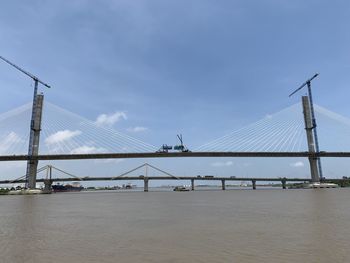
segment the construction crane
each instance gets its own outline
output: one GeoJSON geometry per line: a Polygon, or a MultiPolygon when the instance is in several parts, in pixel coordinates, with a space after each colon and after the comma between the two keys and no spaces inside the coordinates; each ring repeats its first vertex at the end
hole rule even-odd
{"type": "MultiPolygon", "coordinates": [[[[315,114],[314,111],[313,100],[311,86],[311,81],[316,78],[319,74],[317,72],[314,76],[309,79],[304,83],[297,89],[288,96],[290,97],[306,86],[307,86],[308,91],[308,95],[310,104],[311,115],[312,119],[312,126],[315,142],[315,149],[318,154],[320,151],[319,147],[318,136],[316,127],[317,127],[315,114]]],[[[318,162],[319,174],[322,181],[323,177],[321,162],[320,158],[317,159],[318,162]]]]}
{"type": "Polygon", "coordinates": [[[158,149],[157,153],[167,153],[172,150],[183,152],[190,152],[188,148],[184,146],[183,141],[181,133],[180,135],[177,135],[178,140],[179,138],[180,144],[178,145],[176,145],[173,147],[169,145],[165,144],[163,144],[159,150],[158,149]]]}
{"type": "Polygon", "coordinates": [[[178,135],[177,136],[178,140],[179,138],[180,144],[181,145],[176,145],[174,146],[174,150],[177,150],[181,152],[189,152],[188,148],[185,147],[183,143],[182,134],[178,135]]]}
{"type": "Polygon", "coordinates": [[[161,153],[168,153],[170,149],[171,151],[173,148],[172,146],[165,144],[163,144],[159,150],[156,152],[161,153]]]}
{"type": "MultiPolygon", "coordinates": [[[[13,63],[0,55],[0,59],[1,59],[12,66],[26,75],[33,79],[35,83],[39,83],[43,85],[48,88],[51,88],[51,86],[45,83],[39,79],[39,78],[32,74],[26,71],[13,63]]],[[[36,86],[37,88],[37,85],[36,86]]]]}
{"type": "MultiPolygon", "coordinates": [[[[48,88],[52,87],[39,79],[39,78],[25,70],[10,61],[5,58],[1,56],[0,55],[0,59],[4,61],[24,74],[31,78],[34,82],[34,88],[33,103],[32,110],[31,123],[30,134],[29,143],[28,156],[31,158],[33,156],[34,144],[33,146],[34,138],[34,133],[35,129],[34,124],[34,119],[36,115],[35,108],[36,110],[36,101],[37,97],[38,85],[39,83],[48,88]]],[[[26,182],[26,187],[28,183],[28,181],[29,165],[27,165],[26,182]]]]}

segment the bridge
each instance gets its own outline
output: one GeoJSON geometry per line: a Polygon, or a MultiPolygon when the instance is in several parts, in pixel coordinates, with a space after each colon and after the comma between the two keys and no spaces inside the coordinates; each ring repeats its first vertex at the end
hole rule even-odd
{"type": "Polygon", "coordinates": [[[59,154],[39,155],[32,157],[28,155],[6,155],[0,156],[0,161],[10,161],[47,160],[73,160],[96,159],[114,159],[157,158],[166,158],[205,157],[242,157],[240,158],[249,157],[270,157],[274,158],[299,157],[318,158],[323,157],[333,157],[331,158],[340,157],[350,157],[350,152],[323,152],[318,152],[320,153],[306,152],[174,152],[162,153],[158,152],[150,153],[105,153],[83,154],[59,154]]]}
{"type": "MultiPolygon", "coordinates": [[[[144,185],[144,191],[148,192],[149,187],[149,182],[153,180],[169,180],[190,181],[191,185],[191,191],[195,190],[195,181],[217,181],[221,182],[222,190],[226,190],[226,181],[251,181],[253,190],[256,190],[256,182],[280,182],[283,189],[286,189],[287,182],[311,182],[311,178],[257,178],[237,177],[233,176],[229,177],[222,177],[206,175],[202,176],[201,175],[193,176],[176,176],[152,165],[146,163],[135,168],[116,176],[110,177],[99,177],[83,176],[85,177],[74,175],[52,165],[48,165],[38,169],[38,174],[46,171],[46,176],[43,178],[37,178],[37,182],[45,183],[45,189],[49,192],[53,183],[77,181],[81,182],[102,181],[143,181],[144,185]],[[159,176],[149,176],[149,172],[150,168],[162,174],[159,176]],[[53,171],[66,175],[67,177],[53,177],[53,171]],[[138,175],[136,176],[131,174],[137,171],[138,175]]],[[[0,180],[0,184],[20,184],[26,182],[25,176],[23,176],[14,180],[0,180]]]]}
{"type": "MultiPolygon", "coordinates": [[[[250,177],[237,177],[233,176],[229,177],[224,177],[207,175],[187,176],[175,176],[161,169],[147,163],[116,176],[103,177],[80,176],[74,175],[61,169],[51,165],[48,165],[38,169],[38,174],[46,171],[46,177],[42,178],[37,178],[37,182],[44,183],[45,185],[45,189],[50,190],[53,183],[68,182],[84,182],[103,181],[107,182],[116,181],[143,181],[143,188],[146,193],[149,189],[149,182],[159,180],[168,180],[189,181],[191,185],[191,190],[195,191],[195,181],[202,181],[221,182],[221,189],[226,191],[226,182],[239,181],[250,182],[253,190],[257,189],[257,182],[277,182],[281,184],[282,189],[287,189],[287,183],[312,183],[312,178],[290,178],[282,177],[284,178],[250,177]],[[149,169],[154,169],[162,174],[159,176],[149,176],[149,169]],[[69,177],[53,177],[53,171],[56,171],[69,177]],[[139,175],[132,175],[132,173],[137,171],[139,175]],[[145,171],[140,171],[143,167],[145,171]]],[[[0,184],[21,184],[26,182],[24,175],[23,177],[13,180],[0,180],[0,184]]],[[[324,179],[321,181],[325,183],[330,182],[336,182],[341,183],[345,182],[350,183],[350,178],[344,179],[332,179],[330,180],[324,179]]]]}
{"type": "MultiPolygon", "coordinates": [[[[37,94],[37,89],[39,84],[50,87],[36,77],[1,57],[0,58],[34,80],[34,90],[33,103],[25,105],[14,110],[0,115],[0,121],[3,125],[0,131],[0,161],[27,161],[26,181],[27,188],[35,188],[37,169],[39,161],[58,160],[112,159],[152,158],[227,157],[281,158],[294,157],[307,158],[310,165],[310,177],[312,182],[319,182],[323,177],[321,158],[337,158],[350,157],[350,151],[320,151],[315,112],[343,123],[350,126],[350,121],[341,118],[314,104],[311,91],[311,82],[318,74],[307,80],[298,90],[307,87],[308,95],[302,97],[302,102],[292,106],[253,124],[219,138],[189,151],[181,144],[178,152],[158,151],[159,148],[109,128],[99,126],[99,124],[85,119],[77,115],[50,103],[44,103],[44,94],[37,94]],[[31,116],[29,135],[20,135],[21,131],[18,124],[29,118],[31,116]],[[25,144],[29,146],[26,154],[17,151],[25,144]],[[7,128],[7,132],[1,133],[3,128],[7,128]],[[303,117],[298,115],[302,109],[303,117]],[[49,119],[50,114],[56,114],[49,119]]],[[[253,181],[260,180],[257,178],[249,178],[253,181]]]]}
{"type": "MultiPolygon", "coordinates": [[[[82,182],[101,181],[144,181],[144,191],[148,192],[149,187],[148,186],[149,181],[160,180],[173,180],[190,181],[191,185],[191,190],[194,191],[195,189],[194,181],[217,181],[221,182],[222,190],[226,190],[226,181],[248,181],[252,182],[252,189],[256,190],[256,182],[280,182],[283,189],[286,189],[286,182],[311,182],[311,178],[268,178],[246,177],[239,177],[235,178],[225,177],[212,177],[208,178],[204,177],[200,177],[180,176],[176,178],[170,178],[166,176],[158,177],[148,177],[140,176],[134,177],[128,176],[130,177],[84,177],[80,179],[70,177],[62,178],[54,178],[50,180],[50,185],[55,182],[67,182],[78,181],[82,182]]],[[[24,179],[17,180],[0,180],[0,185],[7,184],[11,184],[24,183],[27,181],[24,179]]],[[[45,183],[49,182],[45,179],[37,179],[37,182],[45,183]]],[[[343,181],[343,179],[338,179],[338,181],[343,181]]],[[[328,182],[326,179],[324,182],[328,182]]]]}

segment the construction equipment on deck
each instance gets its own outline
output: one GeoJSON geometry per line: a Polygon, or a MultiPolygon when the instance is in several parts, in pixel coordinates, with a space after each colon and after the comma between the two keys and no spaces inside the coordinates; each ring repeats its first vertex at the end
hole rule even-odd
{"type": "Polygon", "coordinates": [[[173,147],[166,144],[163,144],[159,150],[156,152],[166,153],[170,152],[168,151],[171,150],[173,149],[173,147]]]}
{"type": "Polygon", "coordinates": [[[188,148],[184,146],[182,136],[182,134],[178,135],[177,136],[178,140],[179,138],[180,144],[181,145],[176,145],[174,146],[174,150],[176,150],[182,152],[189,152],[189,149],[188,148]]]}

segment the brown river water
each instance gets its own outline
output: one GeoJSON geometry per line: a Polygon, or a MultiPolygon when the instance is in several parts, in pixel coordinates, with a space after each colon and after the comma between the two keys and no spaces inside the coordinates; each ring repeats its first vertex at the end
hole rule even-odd
{"type": "Polygon", "coordinates": [[[67,193],[32,196],[0,196],[0,263],[37,262],[41,263],[70,262],[234,262],[350,262],[350,189],[286,190],[216,190],[187,192],[155,191],[146,193],[123,191],[67,193]]]}

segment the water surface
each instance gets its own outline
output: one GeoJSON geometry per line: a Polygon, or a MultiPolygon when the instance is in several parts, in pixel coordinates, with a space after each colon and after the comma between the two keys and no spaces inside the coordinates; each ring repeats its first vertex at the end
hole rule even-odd
{"type": "Polygon", "coordinates": [[[123,191],[67,193],[32,196],[0,196],[0,252],[1,262],[37,262],[41,263],[54,262],[283,262],[350,262],[350,207],[349,203],[350,189],[292,190],[247,190],[176,192],[166,191],[147,192],[133,192],[123,191]]]}

